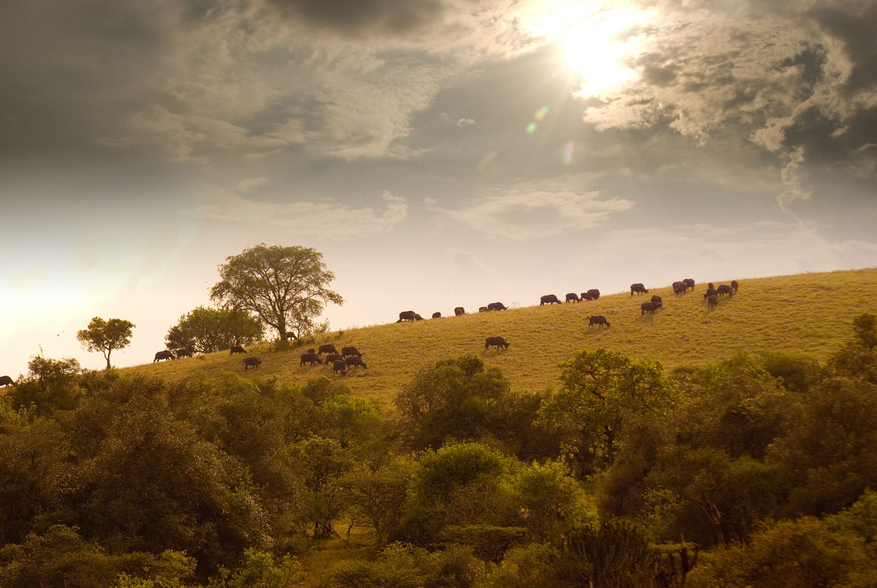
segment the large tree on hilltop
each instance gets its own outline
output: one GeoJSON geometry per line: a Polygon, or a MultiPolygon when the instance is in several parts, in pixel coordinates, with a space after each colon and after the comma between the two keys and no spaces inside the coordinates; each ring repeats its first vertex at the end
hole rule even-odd
{"type": "Polygon", "coordinates": [[[110,357],[112,350],[125,348],[129,345],[135,325],[129,321],[116,318],[105,320],[100,317],[93,317],[87,328],[77,332],[77,338],[83,347],[91,351],[101,351],[107,362],[107,369],[111,368],[110,357]]]}
{"type": "Polygon", "coordinates": [[[335,277],[322,260],[322,254],[313,249],[298,246],[286,247],[261,244],[226,259],[227,263],[219,266],[221,280],[210,291],[211,300],[222,306],[246,310],[255,314],[266,324],[276,329],[281,339],[293,338],[297,340],[315,330],[317,326],[315,319],[321,315],[326,303],[344,304],[342,297],[327,287],[335,277]]]}

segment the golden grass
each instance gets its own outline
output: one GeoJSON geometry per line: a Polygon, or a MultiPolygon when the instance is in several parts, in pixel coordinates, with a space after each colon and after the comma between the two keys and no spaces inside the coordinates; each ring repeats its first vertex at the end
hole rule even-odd
{"type": "MultiPolygon", "coordinates": [[[[351,344],[360,350],[369,369],[351,370],[344,380],[353,392],[389,404],[403,385],[411,380],[417,369],[441,359],[455,358],[468,353],[479,355],[487,365],[499,368],[517,392],[531,392],[558,386],[559,365],[583,349],[610,348],[640,359],[658,360],[666,367],[703,365],[728,358],[739,349],[752,352],[767,350],[807,354],[823,362],[852,336],[851,320],[862,313],[877,314],[877,268],[858,270],[741,280],[738,294],[722,300],[716,309],[708,309],[702,298],[705,283],[683,296],[675,296],[669,286],[652,290],[644,297],[624,293],[605,296],[596,301],[531,307],[398,324],[393,323],[322,335],[320,342],[332,342],[338,347],[351,344]],[[662,295],[665,306],[654,315],[641,315],[640,304],[654,294],[662,295]],[[484,349],[484,338],[501,335],[511,343],[509,350],[484,349]],[[588,326],[588,316],[602,314],[612,323],[609,329],[588,326]]],[[[275,378],[284,383],[301,384],[314,375],[331,375],[331,368],[299,366],[302,347],[276,352],[267,343],[248,350],[263,359],[262,367],[244,372],[240,357],[223,353],[127,368],[122,372],[146,374],[175,380],[201,372],[210,379],[230,370],[249,378],[275,378]]]]}

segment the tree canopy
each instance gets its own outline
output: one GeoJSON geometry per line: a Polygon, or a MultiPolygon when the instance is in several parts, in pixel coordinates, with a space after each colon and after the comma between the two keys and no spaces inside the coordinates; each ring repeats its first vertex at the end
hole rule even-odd
{"type": "Polygon", "coordinates": [[[229,349],[234,345],[248,345],[261,339],[264,333],[263,326],[260,320],[250,315],[249,311],[229,309],[218,309],[201,306],[180,317],[179,323],[171,327],[165,337],[168,349],[186,349],[198,353],[209,353],[229,349]]]}
{"type": "Polygon", "coordinates": [[[227,263],[219,266],[221,280],[210,291],[211,299],[223,307],[246,310],[255,314],[264,323],[277,330],[281,339],[293,338],[297,340],[319,328],[315,319],[319,317],[327,303],[343,304],[343,298],[328,287],[335,276],[322,260],[322,254],[311,248],[296,246],[289,247],[269,246],[263,244],[244,250],[241,254],[227,258],[227,263]]]}
{"type": "Polygon", "coordinates": [[[93,317],[87,328],[77,332],[77,338],[88,351],[101,351],[107,362],[107,369],[111,368],[110,359],[111,352],[115,349],[121,349],[129,346],[134,324],[126,320],[115,318],[105,320],[100,317],[93,317]]]}

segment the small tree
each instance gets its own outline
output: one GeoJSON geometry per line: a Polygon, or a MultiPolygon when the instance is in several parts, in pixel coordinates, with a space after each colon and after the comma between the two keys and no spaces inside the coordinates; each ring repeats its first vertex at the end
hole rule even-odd
{"type": "Polygon", "coordinates": [[[227,263],[218,267],[222,279],[210,290],[211,299],[224,307],[247,310],[258,316],[262,322],[276,329],[281,339],[293,338],[297,340],[320,327],[314,320],[320,316],[326,303],[344,304],[342,297],[327,287],[335,277],[322,260],[322,254],[311,248],[271,246],[261,244],[227,258],[227,263]]]}
{"type": "Polygon", "coordinates": [[[181,317],[178,324],[171,327],[165,337],[168,349],[185,348],[197,353],[209,353],[228,349],[234,345],[247,345],[262,339],[264,332],[261,321],[244,310],[218,309],[200,306],[181,317]]]}
{"type": "Polygon", "coordinates": [[[853,321],[854,330],[856,337],[861,345],[870,351],[877,345],[877,316],[865,313],[856,317],[853,321]]]}
{"type": "Polygon", "coordinates": [[[131,344],[132,329],[136,326],[129,321],[116,318],[105,320],[99,317],[93,317],[87,328],[77,332],[77,338],[88,351],[101,351],[107,362],[107,369],[111,368],[110,359],[111,350],[124,348],[131,344]]]}

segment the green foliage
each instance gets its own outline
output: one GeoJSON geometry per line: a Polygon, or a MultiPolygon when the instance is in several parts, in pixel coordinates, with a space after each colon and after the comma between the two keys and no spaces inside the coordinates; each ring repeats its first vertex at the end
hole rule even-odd
{"type": "Polygon", "coordinates": [[[284,588],[288,586],[300,570],[300,564],[296,559],[289,556],[284,556],[277,561],[270,553],[249,548],[244,551],[243,561],[239,567],[233,570],[221,567],[217,578],[212,579],[208,588],[284,588]]]}
{"type": "Polygon", "coordinates": [[[525,545],[515,546],[506,552],[502,562],[489,568],[483,581],[479,586],[483,588],[531,588],[539,586],[559,586],[558,570],[561,559],[561,553],[559,549],[551,545],[535,543],[530,543],[525,545]]]}
{"type": "Polygon", "coordinates": [[[854,334],[861,345],[871,352],[877,344],[877,318],[875,315],[866,313],[858,316],[853,321],[854,334]]]}
{"type": "Polygon", "coordinates": [[[376,562],[361,562],[334,573],[334,581],[343,588],[475,588],[476,584],[483,574],[483,564],[472,558],[468,550],[455,546],[443,551],[430,553],[423,549],[404,544],[393,544],[382,551],[376,562]]]}
{"type": "Polygon", "coordinates": [[[35,356],[28,363],[29,372],[7,395],[14,409],[27,409],[31,415],[47,415],[56,410],[69,410],[76,407],[83,394],[79,382],[82,371],[79,362],[72,358],[56,360],[35,356]]]}
{"type": "Polygon", "coordinates": [[[337,494],[336,481],[352,468],[351,453],[343,447],[338,440],[314,436],[296,444],[292,449],[293,457],[298,471],[302,477],[306,491],[305,496],[307,515],[313,526],[313,537],[326,538],[333,534],[333,522],[342,510],[342,503],[337,494]]]}
{"type": "Polygon", "coordinates": [[[562,576],[578,585],[585,585],[597,588],[647,588],[655,586],[655,572],[659,562],[659,554],[634,527],[623,523],[605,523],[599,526],[587,526],[569,535],[562,565],[562,576]]]}
{"type": "Polygon", "coordinates": [[[228,309],[218,309],[201,306],[182,316],[178,324],[171,327],[165,337],[167,348],[172,350],[187,349],[195,353],[210,353],[229,349],[234,345],[248,345],[262,340],[264,333],[262,322],[244,310],[228,309]]]}
{"type": "Polygon", "coordinates": [[[83,347],[90,351],[101,351],[107,362],[107,370],[111,367],[110,360],[111,352],[116,349],[122,349],[129,345],[135,325],[129,321],[116,318],[105,320],[99,317],[93,317],[87,328],[77,332],[77,338],[83,347]]]}
{"type": "Polygon", "coordinates": [[[877,540],[877,492],[868,490],[850,507],[837,514],[825,518],[826,523],[833,527],[853,531],[863,538],[869,544],[873,546],[877,540]]]}
{"type": "Polygon", "coordinates": [[[291,337],[297,339],[312,333],[320,327],[315,319],[320,316],[326,303],[344,304],[342,297],[327,287],[335,275],[327,269],[320,253],[313,249],[297,246],[285,247],[260,244],[228,258],[227,263],[219,267],[221,279],[210,291],[211,299],[224,307],[246,310],[255,314],[264,323],[276,329],[281,340],[291,337]]]}
{"type": "Polygon", "coordinates": [[[377,544],[382,546],[388,543],[391,536],[397,533],[406,505],[407,491],[411,467],[405,462],[399,462],[380,469],[359,468],[344,475],[338,482],[338,486],[341,498],[348,507],[358,509],[369,522],[375,531],[377,544]]]}

